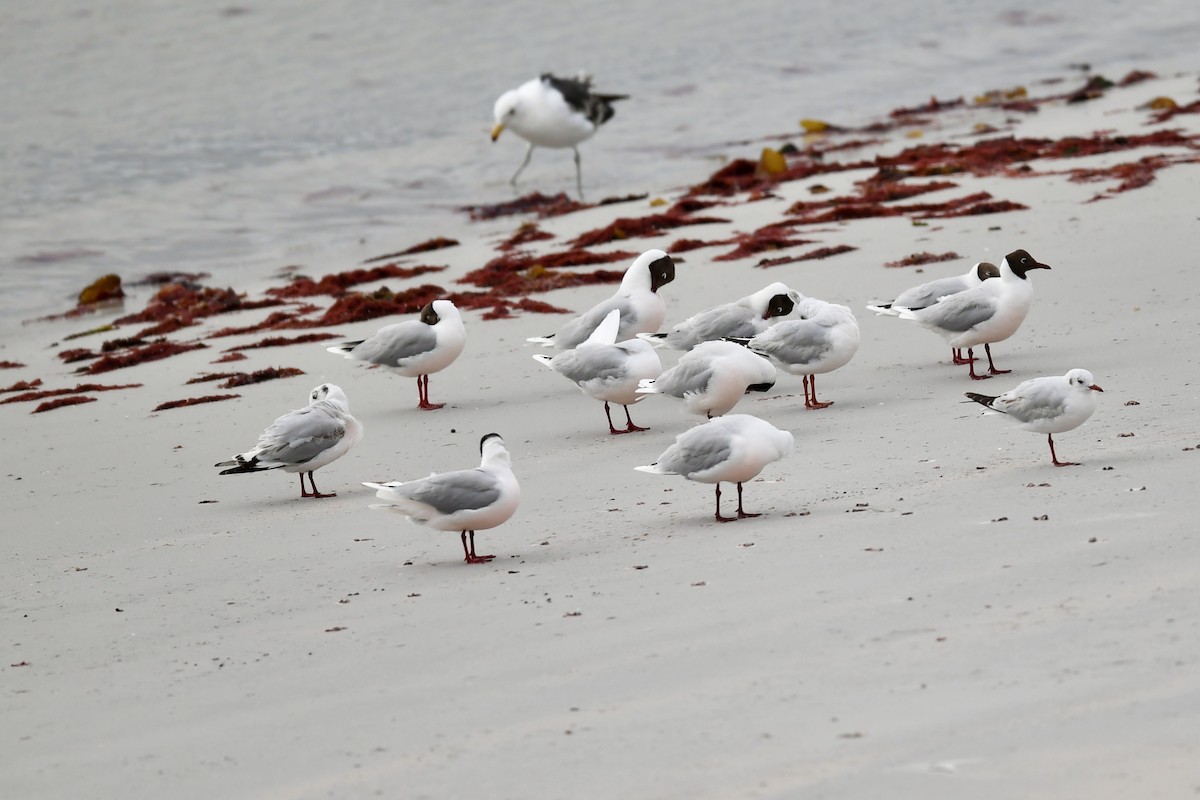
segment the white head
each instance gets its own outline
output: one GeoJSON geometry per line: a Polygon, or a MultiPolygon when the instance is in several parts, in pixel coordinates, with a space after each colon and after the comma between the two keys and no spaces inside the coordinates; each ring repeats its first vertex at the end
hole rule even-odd
{"type": "Polygon", "coordinates": [[[514,89],[505,92],[495,102],[493,111],[495,123],[490,136],[494,142],[500,135],[519,113],[520,105],[520,95],[518,90],[514,89]]]}
{"type": "Polygon", "coordinates": [[[511,468],[511,458],[503,440],[498,433],[489,433],[482,437],[480,442],[481,458],[481,466],[485,467],[497,465],[503,465],[511,468]]]}
{"type": "Polygon", "coordinates": [[[321,401],[326,401],[338,405],[347,410],[348,410],[348,400],[343,390],[338,385],[327,383],[314,388],[310,393],[310,397],[309,406],[321,401]]]}
{"type": "Polygon", "coordinates": [[[1096,391],[1103,392],[1102,388],[1095,384],[1093,376],[1091,372],[1085,369],[1076,368],[1069,371],[1065,376],[1072,390],[1085,392],[1090,391],[1096,391]]]}

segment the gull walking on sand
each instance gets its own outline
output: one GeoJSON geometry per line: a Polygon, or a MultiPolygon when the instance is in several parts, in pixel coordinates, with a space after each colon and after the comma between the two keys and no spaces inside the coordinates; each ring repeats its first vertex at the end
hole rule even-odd
{"type": "Polygon", "coordinates": [[[1098,397],[1093,392],[1103,392],[1102,388],[1095,384],[1092,373],[1084,369],[1072,369],[1063,376],[1042,377],[1024,381],[1013,389],[998,396],[989,396],[968,392],[965,396],[990,410],[1006,414],[1019,422],[1022,429],[1046,434],[1054,467],[1079,465],[1075,462],[1058,461],[1052,435],[1072,430],[1085,422],[1095,412],[1098,397]]]}
{"type": "MultiPolygon", "coordinates": [[[[884,315],[899,316],[899,307],[915,311],[932,305],[944,297],[976,287],[986,280],[1000,276],[999,268],[989,262],[978,262],[962,275],[936,279],[905,290],[891,302],[868,305],[868,309],[884,315]]],[[[952,348],[952,364],[961,365],[970,363],[961,355],[961,348],[952,348]]]]}
{"type": "Polygon", "coordinates": [[[610,430],[612,435],[648,430],[634,424],[631,419],[628,406],[642,400],[646,396],[637,393],[640,380],[657,378],[662,372],[661,362],[652,345],[636,337],[619,343],[614,340],[620,323],[620,310],[613,309],[587,340],[574,349],[562,352],[552,357],[543,354],[533,355],[534,360],[547,366],[572,381],[586,394],[603,402],[610,430]],[[622,430],[615,428],[611,419],[609,402],[619,403],[624,407],[628,426],[622,430]]]}
{"type": "Polygon", "coordinates": [[[893,306],[901,318],[913,321],[943,336],[952,348],[967,348],[967,362],[971,379],[978,380],[1012,371],[996,369],[989,344],[1005,340],[1014,334],[1026,317],[1033,299],[1033,286],[1026,273],[1035,269],[1051,269],[1048,265],[1038,262],[1025,250],[1019,249],[1010,253],[1000,262],[1000,278],[984,281],[978,286],[947,296],[930,306],[920,309],[911,309],[893,306]],[[989,375],[977,375],[974,371],[973,346],[984,345],[989,364],[989,375]]]}
{"type": "Polygon", "coordinates": [[[417,319],[386,326],[367,339],[326,348],[330,352],[385,367],[402,376],[416,378],[419,398],[418,408],[425,410],[441,409],[445,403],[432,404],[429,399],[429,375],[445,369],[459,357],[465,345],[466,333],[460,313],[451,301],[442,299],[426,305],[417,319]]]}
{"type": "Polygon", "coordinates": [[[661,394],[681,399],[689,413],[716,418],[730,411],[744,395],[751,391],[767,392],[775,385],[777,371],[768,360],[732,342],[725,341],[701,342],[683,355],[674,367],[665,371],[657,379],[643,380],[637,390],[638,394],[661,394]]]}
{"type": "Polygon", "coordinates": [[[750,339],[737,338],[732,340],[769,359],[774,365],[788,373],[802,375],[807,410],[827,408],[833,402],[818,403],[815,386],[815,375],[834,371],[849,362],[857,352],[860,342],[860,333],[857,321],[848,307],[805,296],[794,310],[798,318],[783,320],[750,339]]]}
{"type": "Polygon", "coordinates": [[[775,282],[760,290],[737,301],[716,306],[697,313],[673,327],[668,333],[639,333],[640,337],[658,346],[679,350],[689,350],[701,342],[734,337],[752,337],[764,331],[772,324],[790,314],[801,298],[800,294],[780,282],[775,282]]]}
{"type": "Polygon", "coordinates": [[[494,105],[494,126],[491,132],[492,142],[496,141],[506,128],[529,142],[524,159],[509,181],[515,186],[518,177],[530,161],[535,146],[554,148],[571,148],[574,154],[578,193],[582,199],[581,159],[577,145],[594,135],[597,130],[615,114],[612,102],[628,98],[627,95],[594,93],[591,88],[591,78],[585,75],[574,78],[558,78],[548,72],[500,95],[494,105]]]}
{"type": "Polygon", "coordinates": [[[276,469],[300,474],[301,497],[323,498],[336,496],[336,493],[320,493],[315,484],[313,472],[345,455],[362,437],[364,427],[350,414],[347,397],[341,388],[332,384],[323,384],[311,390],[309,406],[281,415],[261,434],[255,447],[226,461],[216,463],[216,467],[231,467],[218,474],[241,474],[276,469]],[[310,494],[305,487],[304,477],[307,473],[312,489],[310,494]]]}
{"type": "Polygon", "coordinates": [[[442,531],[459,531],[466,563],[483,563],[493,559],[495,555],[478,555],[475,550],[475,531],[500,526],[513,515],[520,501],[520,487],[512,470],[511,457],[499,433],[489,433],[480,440],[481,464],[477,468],[430,475],[426,478],[408,482],[362,483],[377,490],[376,497],[386,502],[370,505],[370,509],[391,511],[405,516],[412,522],[442,531]]]}
{"type": "Polygon", "coordinates": [[[737,414],[715,418],[694,427],[676,437],[675,442],[652,464],[635,468],[642,472],[680,475],[689,480],[715,484],[716,496],[715,521],[726,522],[760,515],[745,512],[743,506],[743,483],[756,477],[765,466],[788,455],[794,447],[794,436],[752,415],[737,414]],[[720,482],[732,482],[737,484],[738,503],[736,517],[723,517],[720,508],[720,482]]]}
{"type": "Polygon", "coordinates": [[[620,324],[615,341],[624,341],[644,332],[649,333],[657,331],[666,315],[665,302],[657,291],[675,279],[675,262],[663,250],[651,249],[640,255],[626,271],[619,287],[613,295],[565,325],[558,333],[539,337],[529,337],[527,341],[563,349],[574,348],[587,339],[614,308],[620,312],[620,324]]]}

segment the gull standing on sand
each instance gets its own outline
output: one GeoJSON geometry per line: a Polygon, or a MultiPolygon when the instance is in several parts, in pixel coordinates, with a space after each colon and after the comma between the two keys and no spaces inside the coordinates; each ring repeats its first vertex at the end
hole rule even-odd
{"type": "MultiPolygon", "coordinates": [[[[899,307],[915,311],[932,305],[944,297],[976,287],[986,280],[1000,276],[999,268],[989,262],[978,262],[962,275],[935,279],[904,291],[891,302],[868,305],[867,309],[883,315],[899,316],[899,307]]],[[[952,363],[958,365],[967,364],[961,353],[961,348],[952,348],[952,363]]]]}
{"type": "Polygon", "coordinates": [[[323,498],[336,496],[336,493],[320,493],[315,485],[314,472],[338,459],[351,449],[362,437],[364,427],[350,414],[347,397],[341,388],[332,384],[323,384],[311,390],[309,406],[281,415],[261,434],[256,447],[227,461],[216,463],[216,467],[231,467],[218,474],[239,474],[278,469],[291,473],[300,473],[301,497],[323,498]],[[313,492],[307,492],[304,482],[305,473],[309,478],[313,492]]]}
{"type": "Polygon", "coordinates": [[[943,336],[953,349],[966,347],[970,378],[978,380],[1012,371],[995,369],[989,344],[1005,340],[1015,333],[1028,313],[1033,297],[1033,286],[1026,273],[1035,269],[1051,269],[1048,265],[1037,262],[1026,250],[1018,249],[1008,254],[1000,264],[1000,278],[983,281],[979,286],[950,295],[923,309],[895,308],[901,318],[913,321],[943,336]],[[983,343],[989,362],[989,375],[977,375],[974,371],[973,347],[983,343]]]}
{"type": "Polygon", "coordinates": [[[755,293],[733,302],[720,305],[701,311],[678,324],[667,333],[641,333],[640,337],[658,346],[679,350],[689,350],[701,342],[733,337],[752,337],[764,331],[774,322],[790,314],[801,295],[780,282],[775,282],[755,293]]]}
{"type": "Polygon", "coordinates": [[[603,402],[610,430],[612,435],[648,430],[633,424],[628,406],[643,399],[645,395],[637,393],[640,380],[657,378],[662,372],[661,362],[652,345],[638,338],[616,343],[616,335],[620,322],[620,310],[613,309],[587,340],[574,349],[562,352],[552,357],[542,354],[533,355],[534,360],[547,366],[572,381],[586,394],[603,402]],[[609,401],[623,404],[627,418],[627,429],[617,430],[611,420],[609,401]]]}
{"type": "Polygon", "coordinates": [[[425,410],[440,409],[444,404],[430,404],[428,388],[430,374],[443,370],[457,359],[465,346],[466,334],[460,312],[450,300],[435,300],[424,307],[418,320],[411,320],[386,326],[367,339],[327,348],[329,352],[343,355],[348,358],[383,366],[402,376],[416,378],[419,398],[418,408],[425,410]]]}
{"type": "Polygon", "coordinates": [[[701,343],[683,355],[675,366],[665,371],[656,379],[642,380],[637,390],[638,394],[663,394],[683,400],[688,413],[717,417],[729,412],[744,395],[751,391],[766,392],[772,388],[776,379],[776,368],[766,359],[733,342],[715,341],[701,343]]]}
{"type": "Polygon", "coordinates": [[[1021,429],[1047,434],[1053,464],[1057,467],[1078,465],[1078,462],[1061,462],[1057,459],[1052,434],[1070,431],[1084,423],[1095,411],[1098,399],[1093,392],[1103,392],[1102,388],[1095,384],[1092,373],[1084,369],[1072,369],[1063,376],[1040,377],[1022,382],[1013,389],[998,396],[989,396],[968,392],[967,397],[993,411],[1003,413],[1020,422],[1021,429]]]}
{"type": "Polygon", "coordinates": [[[582,197],[581,159],[577,145],[589,138],[614,115],[613,102],[628,98],[628,95],[592,93],[590,76],[582,75],[577,78],[558,78],[548,72],[500,95],[494,105],[494,126],[491,132],[492,142],[496,141],[505,129],[509,129],[528,142],[525,158],[509,182],[515,186],[518,177],[530,161],[535,146],[573,149],[576,169],[578,194],[582,197]]]}
{"type": "Polygon", "coordinates": [[[512,470],[511,457],[499,433],[489,433],[480,440],[481,462],[478,468],[431,475],[426,478],[409,482],[363,483],[363,485],[377,490],[376,497],[387,502],[371,505],[370,509],[391,511],[405,516],[412,522],[443,531],[459,531],[466,563],[483,563],[492,560],[495,555],[478,555],[475,551],[475,531],[495,527],[507,521],[514,513],[520,501],[520,487],[512,470]]]}
{"type": "Polygon", "coordinates": [[[857,321],[849,308],[814,298],[804,297],[795,308],[798,318],[783,320],[750,339],[736,338],[732,340],[769,359],[774,365],[788,373],[802,375],[805,397],[805,408],[810,410],[827,408],[832,402],[818,403],[815,386],[815,375],[834,371],[849,362],[857,352],[860,342],[860,333],[857,321]]]}
{"type": "Polygon", "coordinates": [[[586,340],[608,315],[615,308],[620,311],[620,325],[615,341],[624,341],[644,332],[649,333],[657,331],[666,315],[666,304],[657,290],[675,279],[675,264],[673,259],[662,250],[652,249],[640,255],[627,270],[617,291],[609,298],[565,325],[558,333],[540,337],[529,337],[527,341],[564,349],[573,348],[586,340]]]}
{"type": "Polygon", "coordinates": [[[765,466],[788,455],[794,447],[794,436],[752,415],[737,414],[715,418],[694,427],[677,436],[674,443],[652,464],[634,468],[647,473],[680,475],[689,480],[716,485],[716,522],[726,522],[760,515],[745,512],[742,503],[743,483],[756,477],[765,466]],[[721,481],[737,483],[738,503],[736,517],[723,517],[720,512],[720,485],[721,481]]]}

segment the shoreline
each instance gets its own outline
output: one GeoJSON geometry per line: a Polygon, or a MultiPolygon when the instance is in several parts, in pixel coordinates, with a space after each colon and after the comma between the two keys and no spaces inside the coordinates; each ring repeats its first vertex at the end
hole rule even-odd
{"type": "MultiPolygon", "coordinates": [[[[634,472],[697,420],[652,396],[635,410],[647,433],[609,438],[600,405],[534,363],[524,338],[561,324],[560,316],[526,313],[484,322],[482,310],[465,311],[469,342],[459,361],[430,380],[440,412],[417,412],[414,381],[357,367],[314,344],[240,350],[247,359],[217,366],[223,351],[279,336],[325,333],[356,339],[401,316],[308,326],[325,308],[295,317],[306,326],[211,336],[270,317],[276,306],[212,315],[163,336],[210,347],[78,380],[142,386],[99,394],[95,402],[30,416],[26,402],[1,405],[19,461],[9,469],[12,556],[1,583],[9,629],[3,716],[11,721],[0,780],[13,796],[72,797],[85,780],[96,796],[334,796],[354,795],[564,797],[609,797],[960,796],[1116,797],[1186,792],[1194,783],[1194,739],[1186,723],[1197,709],[1194,563],[1200,551],[1187,498],[1196,450],[1194,356],[1185,346],[1195,291],[1187,258],[1200,182],[1194,142],[1031,162],[1029,174],[909,175],[899,184],[955,183],[875,208],[951,203],[983,194],[1027,209],[944,217],[861,213],[877,163],[740,189],[732,203],[682,210],[679,196],[602,206],[535,222],[556,237],[523,244],[534,255],[551,255],[621,219],[678,212],[728,219],[579,247],[593,252],[642,251],[688,239],[711,243],[682,251],[677,280],[664,288],[668,326],[701,309],[779,279],[803,293],[852,307],[863,331],[859,354],[820,382],[829,410],[804,411],[799,377],[781,375],[775,393],[736,406],[795,433],[797,450],[746,487],[746,507],[765,516],[724,526],[711,522],[711,486],[634,472]],[[1018,247],[1049,263],[1023,329],[994,349],[1009,374],[980,384],[998,393],[1027,378],[1086,366],[1107,391],[1093,419],[1056,442],[1082,468],[1052,469],[1040,439],[960,401],[971,385],[934,334],[864,310],[865,304],[1018,247]],[[524,497],[513,520],[478,537],[492,564],[463,565],[457,538],[371,511],[363,480],[406,479],[476,465],[478,437],[495,430],[507,441],[524,497]],[[250,445],[264,426],[326,380],[343,386],[366,435],[353,452],[321,471],[321,487],[338,498],[298,501],[292,475],[218,476],[209,465],[250,445]],[[158,403],[217,392],[185,382],[206,372],[255,370],[297,368],[304,374],[228,390],[241,399],[153,413],[158,403]],[[776,222],[811,215],[781,232],[809,242],[716,262],[776,222]],[[1143,186],[1113,193],[1128,171],[1113,169],[1157,154],[1167,159],[1143,186]],[[823,258],[760,268],[759,261],[842,247],[854,248],[823,258]],[[959,259],[893,269],[882,266],[923,251],[959,259]],[[826,197],[856,216],[816,217],[826,197]]],[[[1050,103],[1034,114],[967,105],[886,132],[874,151],[886,159],[918,145],[964,147],[985,138],[1133,137],[1154,131],[1141,105],[1159,95],[1195,103],[1195,74],[1144,81],[1078,104],[1050,103]],[[971,131],[998,116],[1015,122],[986,135],[971,131]]],[[[446,270],[361,284],[477,290],[456,281],[493,260],[521,223],[513,216],[431,233],[460,241],[397,266],[444,265],[446,270]]],[[[89,325],[63,320],[31,326],[0,355],[27,367],[0,370],[0,387],[40,378],[48,390],[78,379],[47,345],[89,325]]],[[[529,296],[577,312],[613,290],[598,280],[529,296]]],[[[1175,116],[1167,125],[1200,137],[1200,115],[1175,116]]],[[[526,274],[538,264],[510,260],[511,273],[526,274]]],[[[622,259],[587,270],[624,270],[622,259]]]]}

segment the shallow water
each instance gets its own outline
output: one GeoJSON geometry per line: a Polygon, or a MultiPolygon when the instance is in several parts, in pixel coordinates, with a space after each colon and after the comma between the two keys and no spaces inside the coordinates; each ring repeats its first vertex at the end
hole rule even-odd
{"type": "MultiPolygon", "coordinates": [[[[725,157],[758,153],[746,140],[795,131],[802,116],[856,124],[935,95],[947,98],[1051,78],[1079,81],[1081,62],[1114,79],[1134,68],[1193,69],[1200,11],[1180,0],[1140,3],[1046,0],[1036,6],[928,0],[921,2],[699,4],[686,2],[488,3],[469,0],[432,4],[352,2],[300,4],[270,0],[225,5],[55,0],[34,4],[5,4],[0,16],[0,316],[5,333],[21,320],[69,308],[79,287],[110,270],[130,279],[162,268],[212,272],[217,284],[262,277],[289,263],[329,271],[466,225],[457,206],[511,197],[508,178],[522,158],[524,143],[507,135],[494,145],[488,139],[494,97],[541,71],[591,71],[600,90],[633,94],[596,138],[582,146],[585,188],[590,199],[646,191],[658,193],[702,179],[725,157]]],[[[569,152],[538,150],[520,189],[572,192],[575,178],[569,152]]]]}

